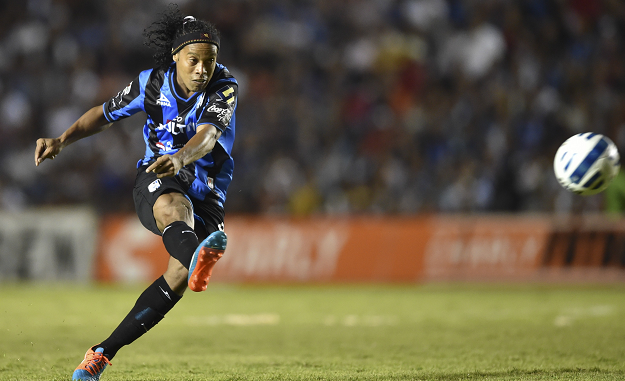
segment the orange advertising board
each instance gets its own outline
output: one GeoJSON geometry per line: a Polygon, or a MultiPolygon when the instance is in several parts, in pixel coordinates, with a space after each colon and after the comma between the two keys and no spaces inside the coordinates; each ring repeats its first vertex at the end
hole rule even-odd
{"type": "Polygon", "coordinates": [[[502,280],[527,277],[532,275],[540,265],[551,226],[549,219],[537,216],[492,216],[470,217],[455,216],[449,217],[441,216],[432,220],[430,224],[432,234],[429,238],[425,253],[425,278],[437,280],[489,279],[502,280]]]}
{"type": "MultiPolygon", "coordinates": [[[[325,281],[414,281],[423,275],[423,253],[429,232],[426,219],[363,218],[341,219],[322,218],[298,219],[271,217],[244,217],[234,216],[227,219],[225,230],[228,236],[228,249],[216,267],[212,279],[216,281],[270,281],[274,282],[325,281]]],[[[166,267],[169,256],[163,246],[161,238],[143,228],[134,216],[116,216],[103,219],[97,263],[96,278],[103,281],[146,281],[160,276],[166,267]]]]}
{"type": "MultiPolygon", "coordinates": [[[[226,253],[216,266],[211,280],[217,282],[412,282],[432,280],[534,280],[545,274],[544,270],[565,269],[583,266],[598,268],[607,264],[621,270],[625,248],[625,226],[608,223],[579,225],[563,224],[548,216],[491,215],[485,216],[434,216],[398,217],[383,216],[298,218],[259,216],[227,216],[225,231],[228,236],[228,247],[226,253]]],[[[157,278],[165,270],[169,257],[160,237],[144,229],[135,216],[112,216],[102,220],[96,272],[97,279],[103,281],[146,282],[157,278]]]]}
{"type": "Polygon", "coordinates": [[[118,215],[104,218],[101,222],[99,246],[96,258],[95,276],[97,280],[106,281],[137,282],[151,281],[159,277],[165,270],[170,257],[163,246],[161,237],[154,234],[143,227],[135,215],[118,215]]]}
{"type": "Polygon", "coordinates": [[[229,237],[228,252],[219,264],[219,271],[215,270],[215,279],[253,281],[261,280],[278,281],[414,281],[423,275],[423,253],[429,233],[427,219],[403,219],[382,217],[356,218],[323,218],[301,219],[279,218],[252,218],[236,217],[228,220],[226,231],[229,237]]]}

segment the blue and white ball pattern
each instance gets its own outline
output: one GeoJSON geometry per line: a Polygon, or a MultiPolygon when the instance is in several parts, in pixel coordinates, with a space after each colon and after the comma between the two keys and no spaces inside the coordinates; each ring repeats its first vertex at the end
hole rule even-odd
{"type": "Polygon", "coordinates": [[[605,190],[617,174],[620,168],[620,157],[616,146],[610,139],[603,135],[589,132],[574,135],[565,141],[559,148],[554,159],[554,172],[559,183],[567,190],[580,195],[593,195],[605,190]]]}

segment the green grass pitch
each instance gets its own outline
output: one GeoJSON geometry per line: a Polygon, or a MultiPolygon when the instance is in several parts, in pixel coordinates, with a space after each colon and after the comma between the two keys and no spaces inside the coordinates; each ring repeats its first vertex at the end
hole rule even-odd
{"type": "MultiPolygon", "coordinates": [[[[158,326],[130,346],[123,348],[103,374],[102,381],[117,380],[191,381],[210,380],[625,380],[625,285],[478,285],[472,284],[414,285],[267,286],[211,284],[208,292],[197,294],[189,292],[158,326]]],[[[0,380],[68,380],[87,348],[108,336],[134,303],[143,287],[58,285],[2,284],[0,288],[0,380]]]]}

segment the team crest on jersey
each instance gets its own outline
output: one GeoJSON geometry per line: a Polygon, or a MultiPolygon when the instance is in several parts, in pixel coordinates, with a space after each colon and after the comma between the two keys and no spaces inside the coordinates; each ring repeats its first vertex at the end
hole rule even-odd
{"type": "Polygon", "coordinates": [[[171,103],[163,93],[160,93],[160,96],[156,102],[156,104],[162,106],[171,107],[171,103]]]}
{"type": "Polygon", "coordinates": [[[234,90],[231,86],[226,86],[215,93],[224,101],[229,105],[230,105],[235,101],[234,90]]]}

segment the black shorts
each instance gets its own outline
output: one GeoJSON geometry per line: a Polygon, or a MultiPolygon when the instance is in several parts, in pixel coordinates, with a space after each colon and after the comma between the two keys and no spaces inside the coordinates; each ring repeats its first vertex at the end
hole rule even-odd
{"type": "Polygon", "coordinates": [[[190,197],[187,193],[187,187],[176,177],[167,177],[159,179],[153,172],[148,173],[144,172],[147,166],[141,166],[138,170],[133,191],[133,195],[136,212],[143,226],[152,232],[158,235],[162,234],[158,228],[153,213],[153,207],[158,197],[164,193],[179,192],[189,199],[193,207],[195,222],[194,229],[199,240],[201,241],[214,231],[223,230],[224,226],[224,209],[213,199],[200,200],[190,197]]]}

